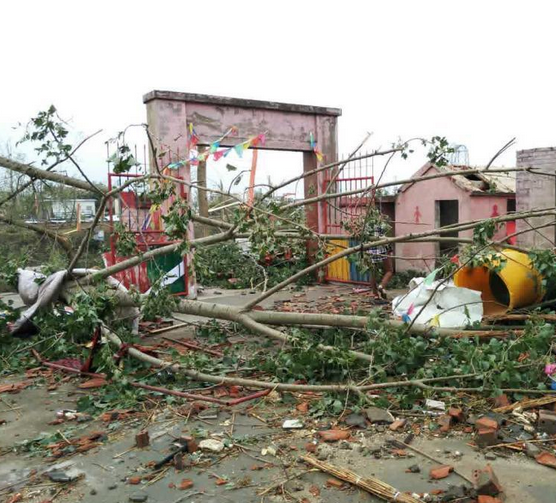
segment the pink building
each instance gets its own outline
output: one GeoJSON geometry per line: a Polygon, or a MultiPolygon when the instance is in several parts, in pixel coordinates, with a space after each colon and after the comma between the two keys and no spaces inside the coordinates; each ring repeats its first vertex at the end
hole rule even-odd
{"type": "MultiPolygon", "coordinates": [[[[515,211],[515,177],[510,173],[496,173],[491,175],[478,174],[443,177],[417,183],[408,183],[402,186],[396,198],[395,227],[395,235],[402,235],[421,232],[460,222],[485,219],[503,215],[515,211]]],[[[437,257],[457,254],[457,243],[406,243],[397,243],[395,249],[397,271],[412,269],[423,271],[433,269],[437,257]]],[[[427,162],[413,177],[419,177],[447,170],[458,171],[472,168],[465,166],[450,166],[439,168],[427,162]]],[[[515,221],[502,225],[494,239],[498,239],[515,232],[515,221]]],[[[459,237],[472,237],[473,230],[459,232],[459,237]]],[[[443,236],[458,236],[454,232],[443,236]]]]}

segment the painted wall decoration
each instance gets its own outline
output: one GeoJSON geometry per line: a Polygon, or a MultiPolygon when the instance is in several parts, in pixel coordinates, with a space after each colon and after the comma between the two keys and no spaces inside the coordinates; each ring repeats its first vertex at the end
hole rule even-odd
{"type": "Polygon", "coordinates": [[[420,223],[420,220],[422,216],[418,205],[415,206],[414,217],[414,222],[418,224],[420,223]]]}

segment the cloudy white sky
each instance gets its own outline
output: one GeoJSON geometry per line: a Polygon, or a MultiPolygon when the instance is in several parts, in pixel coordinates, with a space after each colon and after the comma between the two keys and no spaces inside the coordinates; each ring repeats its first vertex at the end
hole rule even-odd
{"type": "MultiPolygon", "coordinates": [[[[498,148],[515,135],[518,149],[556,145],[554,122],[556,115],[554,50],[556,5],[546,1],[387,1],[241,1],[94,1],[22,1],[1,3],[0,145],[18,140],[20,133],[11,128],[54,103],[71,125],[76,138],[103,128],[103,133],[80,152],[79,158],[92,178],[103,181],[106,171],[104,141],[127,125],[146,121],[142,95],[153,89],[162,89],[335,107],[344,110],[339,122],[340,152],[350,152],[368,130],[374,133],[368,148],[387,146],[398,138],[439,135],[468,146],[471,164],[484,164],[498,148]]],[[[300,170],[300,156],[278,157],[260,155],[260,181],[270,174],[275,182],[300,170]]],[[[405,163],[395,164],[386,177],[401,179],[416,170],[423,160],[417,157],[405,163]]],[[[498,164],[514,165],[515,149],[500,158],[498,164]]],[[[215,166],[208,177],[215,184],[224,170],[215,166]]]]}

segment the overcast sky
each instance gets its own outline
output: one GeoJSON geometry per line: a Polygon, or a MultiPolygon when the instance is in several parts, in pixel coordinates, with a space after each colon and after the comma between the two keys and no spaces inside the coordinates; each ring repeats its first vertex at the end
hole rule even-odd
{"type": "MultiPolygon", "coordinates": [[[[439,135],[468,146],[471,164],[482,165],[508,140],[516,135],[518,149],[556,145],[554,122],[556,116],[554,51],[556,4],[546,1],[348,1],[182,1],[33,1],[1,2],[0,143],[15,142],[21,134],[11,128],[54,103],[77,137],[104,129],[78,156],[94,180],[104,180],[106,171],[104,141],[129,124],[146,121],[142,95],[153,89],[170,90],[336,107],[344,110],[339,122],[340,152],[350,152],[369,130],[374,133],[367,147],[387,146],[398,138],[439,135]]],[[[261,179],[270,174],[275,182],[300,170],[300,155],[276,156],[260,155],[261,179]]],[[[421,166],[421,156],[389,169],[387,179],[406,177],[421,166]]],[[[515,165],[515,148],[498,160],[497,165],[515,165]]],[[[213,166],[208,177],[214,184],[225,170],[213,166]]]]}

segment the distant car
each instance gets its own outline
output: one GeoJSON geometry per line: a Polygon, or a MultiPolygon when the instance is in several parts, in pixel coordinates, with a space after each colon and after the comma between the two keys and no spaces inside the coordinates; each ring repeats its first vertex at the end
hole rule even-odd
{"type": "Polygon", "coordinates": [[[61,218],[54,218],[50,219],[50,221],[51,223],[60,224],[66,223],[66,220],[61,218]]]}
{"type": "Polygon", "coordinates": [[[26,218],[25,223],[30,224],[37,224],[40,222],[37,219],[32,217],[32,218],[27,219],[26,218]]]}

